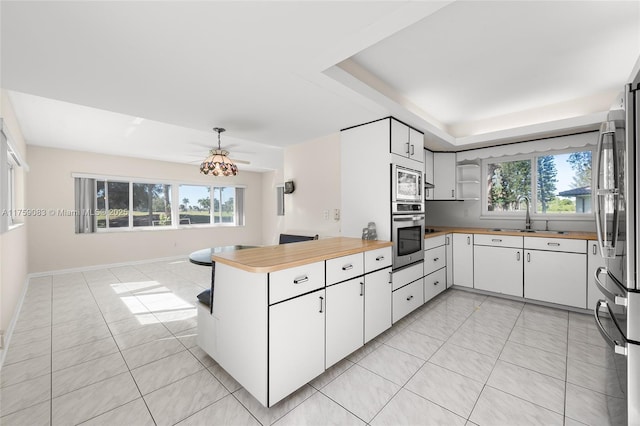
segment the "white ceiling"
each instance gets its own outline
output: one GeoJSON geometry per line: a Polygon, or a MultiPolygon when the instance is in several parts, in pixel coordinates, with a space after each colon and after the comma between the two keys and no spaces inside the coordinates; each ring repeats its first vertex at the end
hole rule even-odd
{"type": "Polygon", "coordinates": [[[526,134],[564,131],[568,128],[594,127],[615,100],[640,56],[640,2],[507,2],[406,2],[402,1],[314,2],[154,2],[36,2],[3,0],[0,4],[1,34],[1,87],[8,90],[28,144],[184,162],[197,162],[215,142],[213,126],[226,127],[221,143],[232,151],[232,156],[252,163],[240,169],[260,171],[279,167],[282,147],[336,133],[339,129],[392,114],[429,134],[426,145],[443,150],[521,138],[526,134]]]}

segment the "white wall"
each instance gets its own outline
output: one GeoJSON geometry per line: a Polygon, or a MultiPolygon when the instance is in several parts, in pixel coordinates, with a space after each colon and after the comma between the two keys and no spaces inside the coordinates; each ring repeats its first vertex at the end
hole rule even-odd
{"type": "MultiPolygon", "coordinates": [[[[0,330],[7,332],[16,310],[27,279],[27,259],[28,255],[27,242],[27,226],[23,224],[13,228],[0,236],[0,330]]],[[[8,97],[6,91],[0,90],[0,115],[3,119],[3,126],[6,126],[12,138],[12,144],[26,162],[27,158],[26,145],[8,97]]],[[[23,208],[25,197],[25,170],[17,167],[15,171],[16,185],[15,208],[23,208]]]]}
{"type": "Polygon", "coordinates": [[[340,134],[336,133],[325,137],[288,147],[284,150],[284,181],[293,180],[295,184],[295,193],[285,195],[285,229],[287,233],[307,235],[313,235],[317,234],[321,237],[340,236],[340,221],[334,220],[334,209],[340,209],[341,198],[340,185],[340,134]],[[329,219],[324,218],[325,211],[329,211],[329,219]]]}
{"type": "Polygon", "coordinates": [[[282,169],[278,169],[280,170],[263,173],[262,180],[262,209],[263,213],[262,226],[262,242],[266,245],[273,245],[278,244],[278,237],[280,233],[285,233],[286,227],[285,220],[287,216],[278,216],[276,212],[277,208],[277,199],[276,186],[283,184],[282,169]]]}
{"type": "Polygon", "coordinates": [[[141,230],[86,234],[74,234],[74,217],[50,216],[29,218],[28,223],[29,272],[34,273],[184,255],[201,248],[236,244],[263,244],[262,174],[242,171],[235,177],[213,177],[201,175],[197,166],[83,152],[29,146],[27,150],[31,169],[27,181],[27,207],[33,209],[74,209],[74,181],[71,173],[88,173],[100,175],[132,177],[175,181],[189,183],[243,184],[247,186],[245,193],[245,227],[204,227],[185,229],[141,230]]]}

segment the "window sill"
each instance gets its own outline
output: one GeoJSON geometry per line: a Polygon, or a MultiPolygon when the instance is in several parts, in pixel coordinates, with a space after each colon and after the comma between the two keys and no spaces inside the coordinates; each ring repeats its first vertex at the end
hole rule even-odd
{"type": "MultiPolygon", "coordinates": [[[[144,227],[126,228],[98,228],[95,233],[116,233],[123,232],[123,233],[130,232],[150,232],[175,231],[193,229],[227,228],[240,228],[244,225],[220,224],[203,224],[201,225],[182,225],[177,227],[173,226],[144,227]]],[[[93,233],[87,233],[90,234],[95,234],[93,233]]]]}

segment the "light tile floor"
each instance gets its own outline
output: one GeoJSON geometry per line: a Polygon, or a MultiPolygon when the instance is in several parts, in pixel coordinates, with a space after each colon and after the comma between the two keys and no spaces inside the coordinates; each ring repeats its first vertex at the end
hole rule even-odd
{"type": "Polygon", "coordinates": [[[623,404],[621,386],[610,369],[612,354],[598,334],[591,316],[456,290],[448,290],[272,408],[264,408],[197,345],[196,294],[209,285],[210,269],[181,261],[172,261],[49,276],[31,279],[0,376],[0,424],[8,425],[233,425],[369,424],[374,425],[526,425],[606,425],[605,405],[623,404]]]}

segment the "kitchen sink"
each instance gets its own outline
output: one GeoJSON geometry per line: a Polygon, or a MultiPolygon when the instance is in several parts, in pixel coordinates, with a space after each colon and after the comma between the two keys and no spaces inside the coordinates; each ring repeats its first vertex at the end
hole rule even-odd
{"type": "Polygon", "coordinates": [[[568,233],[566,231],[562,231],[542,230],[512,229],[498,228],[494,228],[490,230],[492,231],[501,232],[516,232],[525,233],[546,234],[556,234],[560,235],[568,233]]]}

